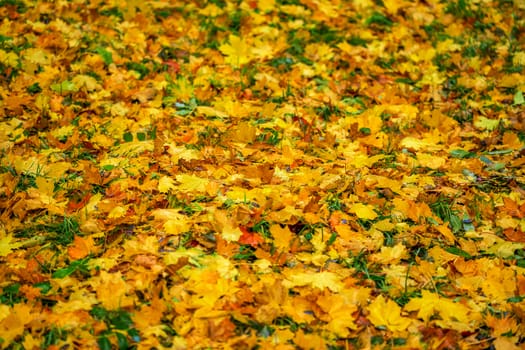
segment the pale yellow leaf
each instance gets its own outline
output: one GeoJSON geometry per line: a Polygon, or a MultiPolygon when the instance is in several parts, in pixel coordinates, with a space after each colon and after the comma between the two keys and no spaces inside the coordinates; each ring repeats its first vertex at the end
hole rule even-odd
{"type": "Polygon", "coordinates": [[[78,88],[82,89],[82,88],[89,92],[91,91],[98,90],[102,88],[100,84],[98,83],[96,79],[90,76],[81,74],[76,76],[72,79],[72,81],[78,88]]]}
{"type": "Polygon", "coordinates": [[[500,120],[498,119],[491,119],[481,116],[480,116],[475,119],[474,124],[475,127],[482,130],[493,130],[500,124],[500,120]]]}
{"type": "Polygon", "coordinates": [[[206,187],[209,181],[207,178],[203,178],[193,175],[181,174],[176,176],[176,180],[181,183],[178,187],[180,191],[185,192],[206,192],[206,187]]]}
{"type": "Polygon", "coordinates": [[[373,206],[360,203],[355,203],[357,204],[352,205],[350,209],[351,212],[355,213],[358,218],[360,219],[373,220],[377,218],[377,213],[373,210],[373,206]]]}
{"type": "Polygon", "coordinates": [[[250,61],[250,55],[251,51],[249,46],[239,37],[232,34],[229,35],[229,44],[222,44],[218,49],[226,56],[225,61],[230,64],[234,67],[238,67],[244,65],[250,61]]]}
{"type": "Polygon", "coordinates": [[[228,223],[222,228],[221,236],[225,239],[225,240],[230,242],[234,241],[238,241],[242,234],[243,234],[239,227],[237,226],[233,226],[232,224],[228,223]]]}
{"type": "Polygon", "coordinates": [[[11,235],[7,235],[1,238],[0,239],[0,256],[6,256],[12,252],[12,251],[20,246],[20,244],[14,241],[14,239],[11,235]]]}
{"type": "Polygon", "coordinates": [[[427,167],[431,169],[438,169],[442,167],[446,164],[447,160],[446,158],[434,155],[435,154],[421,153],[417,153],[417,159],[420,165],[424,167],[427,167]]]}
{"type": "Polygon", "coordinates": [[[159,179],[158,188],[159,192],[162,193],[167,193],[169,192],[176,187],[172,178],[167,176],[164,176],[159,179]]]}
{"type": "Polygon", "coordinates": [[[109,211],[108,218],[119,218],[123,217],[126,213],[127,211],[127,207],[125,206],[116,206],[118,207],[114,207],[110,212],[109,211]]]}
{"type": "Polygon", "coordinates": [[[371,260],[382,264],[392,264],[399,263],[401,259],[408,258],[408,253],[405,246],[401,242],[392,247],[382,246],[380,252],[371,255],[371,260]]]}
{"type": "Polygon", "coordinates": [[[515,251],[516,250],[525,248],[525,244],[521,243],[517,243],[506,241],[500,241],[489,248],[489,249],[485,250],[486,253],[493,254],[498,257],[504,258],[508,258],[514,255],[515,251]]]}
{"type": "Polygon", "coordinates": [[[287,279],[283,281],[283,285],[288,288],[292,288],[298,286],[309,286],[323,290],[324,289],[328,289],[334,292],[338,292],[343,289],[343,284],[340,280],[340,277],[334,273],[326,271],[319,272],[315,273],[301,272],[297,273],[292,271],[287,277],[287,279]]]}
{"type": "Polygon", "coordinates": [[[181,218],[180,220],[176,219],[171,219],[165,222],[163,226],[165,232],[169,234],[176,235],[186,232],[190,230],[190,226],[187,221],[181,218]]]}
{"type": "Polygon", "coordinates": [[[13,68],[17,67],[18,63],[18,56],[13,52],[7,52],[3,50],[0,50],[0,63],[1,63],[9,67],[13,67],[13,68]]]}

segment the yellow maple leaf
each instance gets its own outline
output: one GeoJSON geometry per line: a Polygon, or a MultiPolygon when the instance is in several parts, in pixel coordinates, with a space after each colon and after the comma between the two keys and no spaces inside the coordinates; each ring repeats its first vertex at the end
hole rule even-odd
{"type": "Polygon", "coordinates": [[[199,114],[203,114],[207,117],[209,117],[228,118],[229,116],[228,114],[224,112],[214,108],[207,106],[200,106],[196,107],[196,113],[199,114]]]}
{"type": "Polygon", "coordinates": [[[0,321],[1,321],[7,317],[10,313],[10,307],[6,305],[2,304],[0,306],[0,321]]]}
{"type": "Polygon", "coordinates": [[[3,236],[5,237],[0,238],[0,256],[6,256],[19,247],[20,247],[20,243],[14,242],[14,238],[10,235],[3,236]]]}
{"type": "Polygon", "coordinates": [[[396,0],[383,0],[384,5],[386,9],[389,14],[394,15],[398,12],[399,8],[403,7],[404,3],[402,1],[396,0]]]}
{"type": "Polygon", "coordinates": [[[7,52],[3,50],[0,50],[0,63],[2,63],[7,66],[13,67],[17,67],[18,63],[18,56],[13,52],[7,52]]]}
{"type": "Polygon", "coordinates": [[[79,89],[81,88],[85,88],[85,90],[90,92],[92,91],[101,89],[101,85],[98,83],[96,79],[90,76],[81,74],[76,76],[72,79],[72,81],[79,89]]]}
{"type": "Polygon", "coordinates": [[[414,137],[406,137],[400,142],[400,146],[406,148],[415,150],[428,149],[433,145],[432,143],[426,140],[418,139],[414,137]]]}
{"type": "Polygon", "coordinates": [[[166,233],[174,235],[177,235],[181,233],[187,232],[190,230],[190,226],[183,216],[182,214],[180,219],[171,219],[165,222],[163,226],[164,229],[166,233]]]}
{"type": "Polygon", "coordinates": [[[317,304],[327,313],[327,317],[328,324],[324,327],[327,329],[342,337],[346,337],[350,334],[349,329],[355,330],[358,326],[355,323],[355,318],[353,315],[357,310],[357,306],[348,302],[344,297],[338,294],[329,294],[320,296],[317,300],[317,304]]]}
{"type": "Polygon", "coordinates": [[[208,179],[199,177],[194,175],[181,174],[176,176],[176,180],[180,183],[179,190],[183,192],[206,192],[206,187],[209,181],[208,179]]]}
{"type": "Polygon", "coordinates": [[[97,278],[92,279],[92,285],[96,290],[97,298],[106,309],[111,310],[115,310],[119,308],[129,306],[133,304],[133,300],[127,294],[131,287],[124,281],[120,272],[113,273],[109,273],[103,270],[102,270],[97,278]]]}
{"type": "Polygon", "coordinates": [[[66,139],[73,134],[76,128],[76,127],[72,125],[68,125],[53,130],[51,133],[53,136],[59,139],[66,139]]]}
{"type": "Polygon", "coordinates": [[[164,176],[159,179],[158,188],[159,192],[162,193],[168,193],[168,192],[176,187],[172,178],[167,176],[164,176]]]}
{"type": "MultiPolygon", "coordinates": [[[[235,278],[238,274],[234,264],[228,259],[220,255],[203,255],[199,262],[204,266],[213,271],[219,272],[220,277],[224,279],[231,279],[235,278]]],[[[233,292],[233,290],[230,291],[233,292]]]]}
{"type": "Polygon", "coordinates": [[[392,331],[402,331],[406,330],[413,320],[409,318],[401,316],[401,308],[393,301],[389,299],[387,301],[381,294],[366,308],[369,312],[368,318],[375,327],[385,327],[392,331]]]}
{"type": "Polygon", "coordinates": [[[149,151],[154,151],[154,146],[153,142],[148,140],[149,141],[138,141],[126,142],[118,145],[112,148],[110,155],[114,157],[122,157],[124,156],[129,158],[134,157],[144,152],[149,151]]]}
{"type": "Polygon", "coordinates": [[[290,248],[293,235],[287,225],[283,229],[280,225],[276,224],[270,227],[270,232],[274,238],[274,243],[277,248],[284,251],[288,251],[290,248]]]}
{"type": "Polygon", "coordinates": [[[405,311],[417,311],[417,317],[428,323],[434,314],[438,314],[441,317],[434,322],[444,328],[451,328],[460,331],[474,330],[476,326],[476,323],[480,316],[467,306],[465,305],[439,296],[426,290],[422,290],[422,298],[413,298],[405,306],[405,311]]]}
{"type": "Polygon", "coordinates": [[[90,310],[94,304],[99,303],[94,294],[86,292],[85,290],[78,290],[71,293],[67,301],[59,301],[54,307],[54,311],[58,313],[64,313],[73,311],[84,310],[90,310]]]}
{"type": "Polygon", "coordinates": [[[422,290],[422,298],[414,298],[409,301],[405,306],[405,311],[417,311],[417,317],[427,322],[430,318],[435,313],[438,306],[439,300],[439,296],[426,290],[422,290]]]}
{"type": "Polygon", "coordinates": [[[11,309],[10,314],[1,321],[0,322],[0,334],[2,334],[2,340],[8,344],[12,342],[15,338],[22,336],[26,325],[33,321],[37,317],[38,313],[32,312],[32,307],[23,303],[15,303],[11,309]]]}
{"type": "Polygon", "coordinates": [[[31,48],[24,50],[24,54],[23,59],[33,63],[44,65],[45,65],[49,64],[50,60],[49,56],[47,52],[39,48],[31,48]]]}
{"type": "Polygon", "coordinates": [[[504,258],[508,258],[514,255],[516,249],[523,249],[525,246],[525,244],[521,243],[517,243],[505,241],[503,241],[503,240],[496,243],[489,248],[484,252],[488,253],[493,254],[496,256],[504,258]]]}
{"type": "Polygon", "coordinates": [[[173,265],[178,263],[181,258],[186,259],[184,258],[188,258],[197,259],[202,253],[202,252],[196,249],[191,249],[187,250],[184,248],[180,248],[180,250],[169,252],[163,255],[164,261],[166,265],[173,265]]]}
{"type": "Polygon", "coordinates": [[[229,44],[222,44],[218,49],[226,56],[225,61],[234,67],[238,67],[244,65],[250,61],[251,48],[239,37],[232,34],[229,35],[229,44]]]}
{"type": "Polygon", "coordinates": [[[373,210],[373,206],[364,204],[362,203],[357,203],[353,205],[352,205],[350,209],[351,212],[355,213],[358,218],[360,219],[373,220],[377,217],[377,213],[373,210]]]}
{"type": "Polygon", "coordinates": [[[447,160],[446,158],[437,156],[435,154],[431,154],[418,152],[417,155],[417,159],[420,165],[432,169],[438,169],[442,167],[446,164],[447,160]]]}
{"type": "Polygon", "coordinates": [[[221,235],[226,241],[238,241],[241,236],[242,236],[242,232],[238,226],[235,226],[231,224],[227,224],[222,228],[221,235]]]}
{"type": "Polygon", "coordinates": [[[116,206],[109,212],[107,217],[110,218],[120,218],[124,216],[126,214],[127,210],[127,206],[116,206]]]}
{"type": "Polygon", "coordinates": [[[399,263],[401,259],[409,257],[406,248],[402,243],[398,243],[398,244],[392,247],[381,247],[380,253],[376,253],[371,256],[371,260],[378,262],[382,264],[394,263],[399,263]]]}
{"type": "Polygon", "coordinates": [[[481,116],[480,116],[475,119],[474,124],[475,127],[482,130],[493,130],[500,124],[500,120],[498,119],[491,119],[481,116]]]}
{"type": "Polygon", "coordinates": [[[266,12],[271,11],[274,9],[275,5],[275,0],[258,0],[257,3],[258,3],[258,7],[261,11],[266,12]]]}
{"type": "Polygon", "coordinates": [[[334,273],[326,271],[316,273],[311,273],[305,272],[301,273],[293,272],[283,281],[283,285],[288,288],[292,288],[298,286],[309,286],[323,290],[324,289],[329,289],[334,292],[338,292],[344,288],[339,276],[334,273]]]}

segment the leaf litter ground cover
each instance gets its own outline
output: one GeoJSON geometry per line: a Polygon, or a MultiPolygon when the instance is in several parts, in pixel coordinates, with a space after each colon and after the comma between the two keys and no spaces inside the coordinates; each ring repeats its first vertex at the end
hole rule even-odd
{"type": "Polygon", "coordinates": [[[518,349],[525,340],[525,148],[525,6],[520,0],[380,1],[269,0],[237,1],[44,1],[0,0],[0,347],[10,349],[132,348],[143,349],[227,348],[236,349],[418,349],[518,349]]]}

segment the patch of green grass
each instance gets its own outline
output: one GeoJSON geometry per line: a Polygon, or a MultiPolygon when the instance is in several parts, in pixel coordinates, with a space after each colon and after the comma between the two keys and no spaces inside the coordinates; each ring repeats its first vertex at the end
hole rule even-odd
{"type": "Polygon", "coordinates": [[[134,327],[133,321],[129,312],[121,309],[117,310],[106,310],[105,308],[98,306],[94,306],[90,312],[91,315],[96,319],[102,321],[106,324],[107,329],[98,336],[97,342],[101,350],[111,350],[112,348],[110,338],[115,336],[117,340],[117,345],[119,349],[130,349],[134,348],[133,343],[140,341],[140,336],[138,331],[134,327]]]}
{"type": "Polygon", "coordinates": [[[239,248],[239,252],[233,255],[233,259],[238,260],[242,260],[250,262],[257,260],[257,258],[255,255],[255,248],[249,245],[241,245],[239,248]]]}
{"type": "Polygon", "coordinates": [[[440,196],[434,202],[429,204],[430,207],[433,213],[443,221],[448,223],[453,233],[456,234],[460,232],[463,228],[462,220],[459,215],[459,211],[454,208],[454,200],[450,198],[444,196],[440,196]]]}
{"type": "Polygon", "coordinates": [[[438,67],[438,71],[443,72],[449,70],[453,68],[456,68],[454,64],[450,62],[451,56],[450,54],[446,53],[438,53],[432,60],[433,64],[438,67]]]}
{"type": "Polygon", "coordinates": [[[24,300],[23,296],[20,293],[20,287],[21,287],[20,283],[13,283],[2,288],[2,291],[0,295],[0,303],[3,304],[7,305],[12,306],[15,304],[19,303],[24,300]]]}
{"type": "Polygon", "coordinates": [[[248,335],[255,332],[258,337],[267,338],[272,335],[276,330],[272,327],[263,323],[258,322],[254,320],[248,320],[244,322],[232,317],[231,319],[232,323],[236,325],[235,333],[238,335],[248,335]]]}
{"type": "Polygon", "coordinates": [[[139,73],[139,79],[141,80],[145,77],[150,73],[150,69],[143,63],[133,62],[129,62],[127,63],[126,64],[126,68],[129,70],[133,70],[139,73]]]}
{"type": "Polygon", "coordinates": [[[396,232],[394,231],[384,231],[386,232],[381,232],[383,233],[384,241],[384,245],[390,247],[394,246],[396,244],[396,240],[394,236],[395,236],[396,232]]]}
{"type": "Polygon", "coordinates": [[[42,349],[46,349],[53,345],[57,345],[61,342],[62,342],[66,341],[67,337],[67,330],[54,326],[49,329],[46,329],[43,336],[43,340],[41,346],[42,349]]]}
{"type": "Polygon", "coordinates": [[[316,230],[325,228],[325,225],[321,223],[312,224],[304,222],[305,221],[301,221],[297,223],[289,226],[290,231],[298,235],[303,237],[308,241],[312,239],[314,234],[315,234],[316,230]]]}
{"type": "Polygon", "coordinates": [[[463,19],[469,19],[480,18],[480,11],[475,11],[471,5],[470,0],[458,0],[456,1],[448,1],[445,9],[445,13],[451,14],[458,18],[463,19]]]}
{"type": "Polygon", "coordinates": [[[252,228],[253,231],[261,234],[263,237],[268,238],[272,238],[270,231],[270,223],[267,221],[263,219],[263,220],[258,221],[252,228]]]}
{"type": "Polygon", "coordinates": [[[16,0],[0,0],[0,7],[15,7],[17,12],[21,14],[21,13],[25,13],[28,9],[27,5],[22,1],[16,0]]]}
{"type": "Polygon", "coordinates": [[[393,21],[389,19],[386,15],[383,14],[378,12],[374,12],[369,16],[365,22],[366,26],[373,26],[373,25],[377,26],[381,28],[387,28],[392,26],[393,25],[393,21]]]}
{"type": "Polygon", "coordinates": [[[283,73],[288,72],[292,69],[292,65],[295,63],[293,59],[289,57],[277,57],[272,59],[269,63],[269,65],[275,68],[279,73],[283,73]]]}
{"type": "Polygon", "coordinates": [[[163,8],[154,9],[154,12],[155,18],[157,21],[161,21],[170,17],[176,10],[175,8],[165,7],[163,8]]]}
{"type": "Polygon", "coordinates": [[[315,107],[314,110],[317,115],[321,116],[323,120],[328,121],[333,117],[331,116],[340,116],[344,115],[340,108],[331,104],[328,104],[323,106],[315,107]]]}
{"type": "Polygon", "coordinates": [[[186,215],[190,216],[196,213],[203,211],[204,209],[199,203],[207,202],[210,201],[210,198],[205,196],[199,196],[192,200],[178,198],[176,195],[168,195],[168,208],[180,208],[186,215]]]}
{"type": "Polygon", "coordinates": [[[37,166],[34,172],[25,172],[18,174],[14,166],[10,165],[0,165],[0,174],[7,173],[11,174],[13,176],[18,178],[17,185],[16,183],[15,190],[16,192],[25,191],[30,188],[37,188],[36,181],[37,177],[44,177],[43,171],[43,167],[37,166]]]}
{"type": "Polygon", "coordinates": [[[259,142],[263,142],[274,146],[280,143],[281,139],[279,131],[274,129],[268,128],[264,128],[261,133],[257,136],[256,140],[259,142]]]}
{"type": "Polygon", "coordinates": [[[121,9],[115,6],[115,7],[108,8],[100,10],[99,9],[99,14],[103,16],[111,17],[112,16],[117,18],[121,20],[124,20],[123,11],[122,13],[121,9]]]}
{"type": "Polygon", "coordinates": [[[330,27],[323,22],[315,24],[309,31],[311,36],[311,42],[317,43],[318,42],[333,43],[341,41],[340,32],[337,30],[330,27]]]}
{"type": "Polygon", "coordinates": [[[218,128],[213,126],[206,125],[206,127],[197,133],[198,139],[197,145],[201,146],[213,146],[220,145],[224,134],[225,133],[218,128]]]}
{"type": "Polygon", "coordinates": [[[243,12],[240,10],[235,10],[229,14],[229,16],[228,21],[229,19],[228,29],[232,32],[236,34],[238,34],[241,28],[242,20],[244,16],[243,12]]]}
{"type": "Polygon", "coordinates": [[[286,52],[294,57],[298,61],[311,66],[313,62],[307,58],[303,56],[305,49],[306,42],[303,38],[299,36],[299,32],[297,30],[293,30],[288,32],[287,40],[288,44],[288,48],[286,52]]]}
{"type": "Polygon", "coordinates": [[[76,218],[69,216],[64,216],[60,219],[58,218],[50,218],[50,220],[57,220],[51,222],[43,223],[39,223],[35,225],[26,226],[25,228],[15,232],[15,236],[19,237],[35,239],[36,234],[43,239],[42,240],[57,246],[64,246],[73,242],[74,236],[80,234],[80,226],[76,218]]]}
{"type": "Polygon", "coordinates": [[[347,41],[350,45],[354,46],[358,46],[367,47],[368,41],[357,36],[351,36],[347,41]]]}
{"type": "Polygon", "coordinates": [[[69,265],[63,268],[57,269],[52,275],[52,277],[57,279],[64,278],[73,274],[77,272],[86,277],[90,275],[90,273],[87,263],[88,265],[89,258],[85,258],[78,260],[72,261],[69,265]]]}
{"type": "Polygon", "coordinates": [[[26,88],[26,91],[32,95],[39,93],[43,90],[42,89],[39,84],[40,83],[36,82],[26,88]]]}
{"type": "Polygon", "coordinates": [[[24,173],[19,176],[17,184],[15,188],[16,191],[25,191],[29,189],[30,188],[37,188],[36,182],[36,178],[37,178],[34,174],[24,173]]]}
{"type": "Polygon", "coordinates": [[[383,58],[379,58],[375,60],[374,64],[384,69],[392,69],[395,62],[395,59],[396,58],[392,57],[387,59],[383,58]]]}
{"type": "Polygon", "coordinates": [[[471,200],[467,204],[468,209],[473,215],[473,221],[478,224],[482,223],[483,215],[483,210],[487,210],[492,211],[494,210],[495,206],[494,200],[489,196],[481,194],[475,194],[471,200]]]}
{"type": "Polygon", "coordinates": [[[343,210],[345,207],[339,196],[339,194],[335,193],[329,193],[328,197],[325,199],[325,203],[326,203],[330,212],[343,210]]]}
{"type": "Polygon", "coordinates": [[[445,26],[441,23],[437,21],[433,21],[432,23],[423,26],[423,29],[427,35],[434,45],[436,44],[436,41],[442,41],[450,37],[448,36],[450,35],[445,34],[444,29],[445,31],[445,26]]]}
{"type": "Polygon", "coordinates": [[[385,279],[385,275],[379,273],[374,271],[370,271],[368,265],[367,256],[366,252],[363,251],[356,255],[353,255],[352,252],[349,252],[349,257],[343,262],[349,267],[355,269],[356,275],[358,275],[372,281],[378,289],[385,290],[387,287],[385,279]]]}
{"type": "Polygon", "coordinates": [[[296,332],[297,330],[302,329],[306,332],[310,332],[311,330],[307,323],[299,323],[293,320],[291,317],[287,316],[279,316],[281,317],[277,317],[273,322],[273,326],[274,325],[281,327],[288,327],[292,332],[296,332]]]}
{"type": "Polygon", "coordinates": [[[101,56],[102,59],[106,65],[113,63],[113,60],[112,53],[105,48],[101,46],[97,46],[94,51],[101,56]]]}

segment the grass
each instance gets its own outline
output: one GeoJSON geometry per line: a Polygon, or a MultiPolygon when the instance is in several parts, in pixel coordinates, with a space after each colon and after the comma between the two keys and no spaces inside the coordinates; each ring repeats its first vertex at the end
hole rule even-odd
{"type": "Polygon", "coordinates": [[[459,215],[460,211],[454,208],[454,199],[453,199],[440,195],[434,202],[429,204],[432,211],[435,215],[445,222],[448,223],[454,234],[461,232],[463,228],[462,220],[459,215]]]}
{"type": "Polygon", "coordinates": [[[73,242],[75,236],[81,234],[79,223],[75,217],[67,216],[61,217],[42,217],[37,221],[43,221],[43,223],[39,223],[26,227],[15,232],[16,237],[27,238],[24,245],[26,246],[30,246],[46,242],[56,247],[62,246],[66,246],[73,242]]]}

